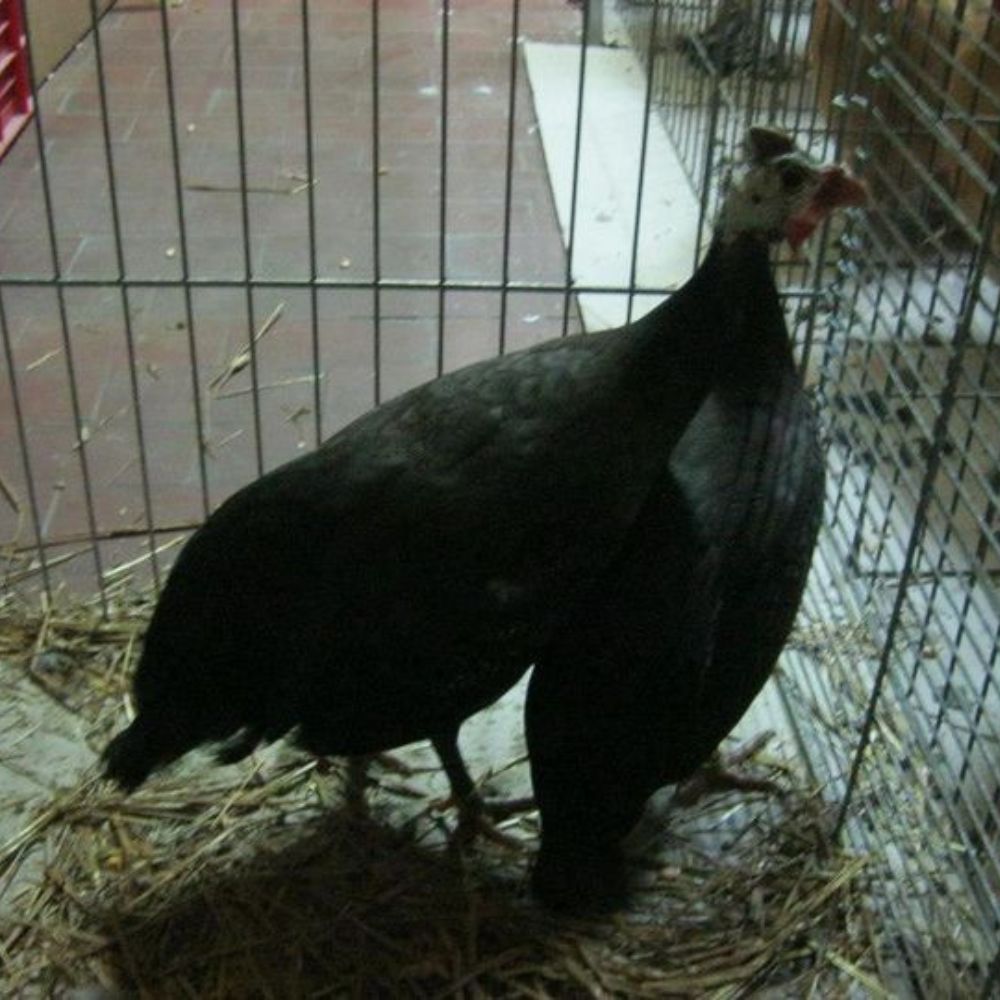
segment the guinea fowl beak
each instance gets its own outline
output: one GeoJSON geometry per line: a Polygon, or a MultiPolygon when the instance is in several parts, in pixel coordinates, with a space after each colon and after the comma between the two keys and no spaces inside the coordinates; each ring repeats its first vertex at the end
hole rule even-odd
{"type": "Polygon", "coordinates": [[[807,204],[801,211],[789,218],[786,224],[785,235],[793,251],[797,252],[800,247],[831,212],[840,207],[865,205],[869,199],[866,185],[854,176],[843,166],[835,165],[823,167],[820,171],[820,183],[807,204]]]}

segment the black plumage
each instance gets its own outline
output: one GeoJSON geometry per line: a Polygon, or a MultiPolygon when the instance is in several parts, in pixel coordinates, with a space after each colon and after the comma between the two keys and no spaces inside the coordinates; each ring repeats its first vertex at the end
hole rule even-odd
{"type": "Polygon", "coordinates": [[[712,255],[681,291],[647,317],[620,330],[566,338],[462,369],[400,396],[355,421],[317,450],[264,476],[226,501],[189,540],[174,566],[151,620],[134,685],[138,717],[106,750],[106,774],[131,789],[156,769],[202,743],[221,742],[220,759],[236,760],[262,742],[293,734],[297,744],[317,754],[366,754],[430,736],[447,748],[465,718],[494,700],[514,683],[616,557],[651,486],[664,452],[674,445],[702,402],[746,303],[738,295],[714,296],[743,257],[742,239],[712,255]]]}
{"type": "MultiPolygon", "coordinates": [[[[542,817],[542,846],[533,877],[537,895],[554,908],[606,907],[623,902],[627,877],[620,842],[636,823],[649,796],[664,785],[685,779],[704,763],[749,706],[771,672],[792,625],[806,581],[822,512],[824,469],[813,410],[800,384],[764,241],[749,244],[738,275],[739,287],[725,292],[748,303],[735,344],[720,367],[711,393],[674,450],[664,447],[664,472],[657,478],[616,561],[567,628],[538,661],[529,688],[525,717],[535,795],[542,817]]],[[[819,211],[861,199],[862,188],[842,174],[827,173],[816,196],[819,211]]]]}

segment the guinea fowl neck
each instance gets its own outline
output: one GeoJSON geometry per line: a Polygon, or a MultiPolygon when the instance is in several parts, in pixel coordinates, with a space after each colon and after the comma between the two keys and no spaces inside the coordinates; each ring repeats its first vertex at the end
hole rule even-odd
{"type": "Polygon", "coordinates": [[[712,261],[724,294],[718,306],[728,313],[731,321],[741,322],[747,313],[755,313],[766,299],[777,301],[777,297],[770,258],[770,244],[756,235],[744,234],[727,243],[717,235],[713,241],[702,268],[712,261]]]}
{"type": "Polygon", "coordinates": [[[644,345],[634,355],[630,378],[633,388],[641,394],[662,395],[664,374],[670,379],[670,400],[660,403],[677,411],[678,420],[687,409],[699,407],[711,385],[721,381],[750,385],[772,381],[768,374],[787,368],[790,348],[773,277],[767,241],[747,234],[727,242],[716,236],[703,262],[684,286],[634,326],[644,345]]]}
{"type": "Polygon", "coordinates": [[[727,353],[728,363],[721,366],[719,372],[720,381],[751,386],[771,383],[776,375],[782,377],[794,365],[782,307],[775,284],[769,246],[760,240],[745,238],[723,249],[728,287],[732,288],[731,323],[732,340],[722,349],[727,353]]]}
{"type": "Polygon", "coordinates": [[[727,245],[717,238],[710,253],[718,253],[718,280],[724,290],[718,307],[724,314],[722,321],[726,329],[719,347],[721,364],[716,370],[723,381],[751,383],[766,380],[769,372],[785,371],[791,362],[792,355],[782,307],[776,287],[770,255],[771,246],[762,240],[745,235],[727,245]]]}
{"type": "Polygon", "coordinates": [[[637,324],[647,338],[648,350],[664,363],[681,364],[693,374],[717,370],[720,362],[743,344],[754,348],[762,321],[780,320],[781,313],[771,268],[768,243],[748,234],[727,242],[716,236],[702,262],[685,285],[637,324]]]}

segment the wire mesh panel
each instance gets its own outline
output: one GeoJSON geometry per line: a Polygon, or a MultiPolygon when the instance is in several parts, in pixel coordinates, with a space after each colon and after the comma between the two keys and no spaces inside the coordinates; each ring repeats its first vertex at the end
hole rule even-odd
{"type": "Polygon", "coordinates": [[[834,140],[867,178],[874,203],[863,224],[853,221],[808,273],[793,265],[786,275],[790,318],[826,424],[829,462],[826,524],[802,620],[780,678],[807,753],[819,777],[842,795],[838,824],[878,860],[881,901],[892,918],[898,955],[917,989],[930,996],[990,990],[1000,913],[998,740],[1000,713],[995,671],[1000,605],[997,593],[996,351],[1000,231],[995,222],[1000,130],[1000,20],[990,3],[723,2],[621,4],[637,48],[654,54],[662,117],[709,206],[712,174],[725,167],[745,122],[763,118],[812,133],[817,146],[834,140]]]}
{"type": "MultiPolygon", "coordinates": [[[[874,630],[879,651],[875,693],[852,772],[854,801],[893,805],[859,812],[867,837],[896,844],[886,855],[890,904],[911,914],[914,930],[900,941],[919,969],[926,962],[930,983],[942,990],[984,967],[995,947],[1000,879],[996,847],[999,804],[996,758],[1000,709],[994,676],[998,627],[995,512],[994,397],[997,308],[996,259],[997,48],[996,19],[988,5],[902,5],[895,11],[871,5],[817,12],[817,50],[840,32],[854,79],[836,83],[844,145],[865,164],[877,206],[860,240],[857,274],[845,275],[838,319],[848,336],[845,348],[829,355],[824,390],[836,410],[831,458],[837,470],[836,499],[852,530],[835,543],[860,610],[874,630]]],[[[821,100],[834,72],[820,59],[817,75],[821,100]]]]}

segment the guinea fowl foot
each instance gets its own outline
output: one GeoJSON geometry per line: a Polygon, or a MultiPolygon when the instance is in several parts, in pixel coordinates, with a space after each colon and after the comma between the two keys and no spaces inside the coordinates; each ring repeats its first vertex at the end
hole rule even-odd
{"type": "Polygon", "coordinates": [[[691,777],[679,784],[675,793],[674,802],[683,806],[692,806],[706,795],[735,791],[752,792],[763,792],[769,794],[783,794],[783,788],[772,780],[760,778],[741,772],[738,768],[754,757],[774,736],[773,731],[765,731],[747,742],[725,757],[718,751],[691,777]]]}
{"type": "Polygon", "coordinates": [[[368,760],[374,760],[384,769],[404,777],[411,777],[417,773],[417,769],[408,764],[397,756],[388,752],[380,752],[369,757],[368,760]]]}
{"type": "Polygon", "coordinates": [[[506,800],[500,799],[484,799],[477,792],[473,791],[460,797],[453,793],[449,797],[434,804],[434,808],[441,811],[454,807],[458,810],[458,822],[455,834],[455,840],[459,846],[467,846],[481,836],[504,847],[518,849],[524,847],[521,842],[498,829],[495,823],[518,813],[535,809],[534,799],[530,797],[506,800]]]}
{"type": "MultiPolygon", "coordinates": [[[[369,776],[370,765],[374,761],[387,770],[408,777],[414,774],[415,770],[397,757],[389,753],[355,755],[348,758],[347,772],[344,789],[345,800],[349,810],[360,816],[367,816],[368,810],[366,792],[369,785],[373,783],[369,776]]],[[[319,758],[316,769],[324,773],[330,768],[326,758],[319,758]]]]}
{"type": "Polygon", "coordinates": [[[494,823],[520,812],[524,812],[535,808],[534,798],[529,797],[509,800],[485,799],[480,795],[459,751],[457,739],[458,734],[457,730],[439,734],[431,740],[450,783],[451,793],[449,797],[435,804],[435,809],[441,810],[457,806],[459,816],[456,837],[458,845],[468,845],[481,835],[503,846],[520,849],[520,842],[497,829],[494,823]]]}

